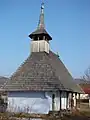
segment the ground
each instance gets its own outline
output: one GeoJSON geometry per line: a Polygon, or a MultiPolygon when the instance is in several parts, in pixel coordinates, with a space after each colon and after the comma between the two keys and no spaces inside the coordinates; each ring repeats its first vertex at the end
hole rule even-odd
{"type": "Polygon", "coordinates": [[[67,114],[61,119],[64,120],[90,120],[90,109],[88,103],[81,102],[80,105],[80,109],[78,110],[73,110],[72,114],[67,114]]]}
{"type": "Polygon", "coordinates": [[[37,119],[38,120],[37,118],[41,118],[44,120],[90,120],[90,109],[88,105],[88,103],[81,103],[80,106],[81,109],[79,110],[73,110],[72,113],[68,113],[63,115],[64,116],[54,115],[50,114],[52,115],[36,115],[32,114],[34,115],[19,113],[20,114],[15,114],[11,115],[10,113],[0,113],[0,120],[16,120],[16,117],[20,119],[17,120],[29,120],[29,118],[36,118],[35,120],[37,119]],[[21,119],[24,118],[26,119],[21,119]]]}

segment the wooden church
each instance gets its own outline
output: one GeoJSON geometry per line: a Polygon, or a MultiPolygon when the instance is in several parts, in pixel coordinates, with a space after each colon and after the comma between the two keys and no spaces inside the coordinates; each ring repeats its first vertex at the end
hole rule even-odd
{"type": "Polygon", "coordinates": [[[50,111],[59,111],[65,109],[71,109],[72,106],[71,101],[72,97],[74,102],[73,107],[77,106],[76,105],[76,101],[77,93],[81,93],[83,92],[81,88],[75,83],[71,75],[60,59],[59,56],[50,50],[50,45],[49,45],[52,38],[46,30],[45,28],[44,19],[44,4],[42,3],[41,7],[41,11],[40,15],[39,22],[38,26],[35,31],[30,34],[29,36],[31,40],[31,51],[30,55],[24,62],[10,78],[10,80],[5,84],[4,89],[8,94],[8,106],[7,110],[11,112],[19,112],[38,113],[42,113],[46,114],[50,111]]]}

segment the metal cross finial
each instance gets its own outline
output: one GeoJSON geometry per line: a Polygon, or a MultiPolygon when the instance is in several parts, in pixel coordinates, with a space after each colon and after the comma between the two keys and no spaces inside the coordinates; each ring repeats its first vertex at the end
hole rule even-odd
{"type": "Polygon", "coordinates": [[[39,20],[38,27],[40,29],[45,28],[44,21],[44,2],[42,1],[41,7],[41,11],[39,20]]]}
{"type": "Polygon", "coordinates": [[[44,2],[42,0],[41,9],[41,13],[44,13],[44,2]]]}

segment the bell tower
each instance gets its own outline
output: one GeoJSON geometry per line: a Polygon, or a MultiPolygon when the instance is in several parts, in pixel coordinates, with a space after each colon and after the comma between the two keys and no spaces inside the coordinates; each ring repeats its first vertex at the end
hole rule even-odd
{"type": "Polygon", "coordinates": [[[45,28],[44,19],[44,3],[42,3],[41,6],[41,10],[38,24],[37,29],[28,36],[31,38],[31,52],[44,52],[49,53],[49,41],[53,39],[52,38],[47,32],[45,28]]]}

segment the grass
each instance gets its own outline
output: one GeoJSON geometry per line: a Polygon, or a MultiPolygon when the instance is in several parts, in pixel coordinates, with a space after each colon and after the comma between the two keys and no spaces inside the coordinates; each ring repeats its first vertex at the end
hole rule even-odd
{"type": "Polygon", "coordinates": [[[63,114],[65,115],[61,117],[62,116],[58,116],[48,115],[50,114],[46,115],[33,114],[19,113],[18,114],[12,113],[14,114],[8,113],[0,113],[0,120],[15,120],[15,118],[21,118],[19,119],[26,118],[40,118],[46,120],[90,120],[90,109],[88,105],[88,103],[81,103],[80,106],[81,109],[79,110],[73,110],[72,113],[67,114],[63,114]]]}
{"type": "Polygon", "coordinates": [[[0,113],[0,120],[15,120],[15,118],[20,118],[20,120],[23,118],[29,118],[27,119],[31,118],[37,118],[37,117],[38,116],[38,118],[42,118],[40,119],[47,120],[90,120],[90,111],[86,112],[87,111],[80,111],[76,110],[78,111],[73,111],[72,114],[66,114],[62,117],[58,116],[58,117],[52,115],[50,116],[48,115],[36,115],[36,117],[35,116],[33,113],[33,115],[29,114],[26,114],[22,113],[10,115],[9,113],[0,113]]]}

